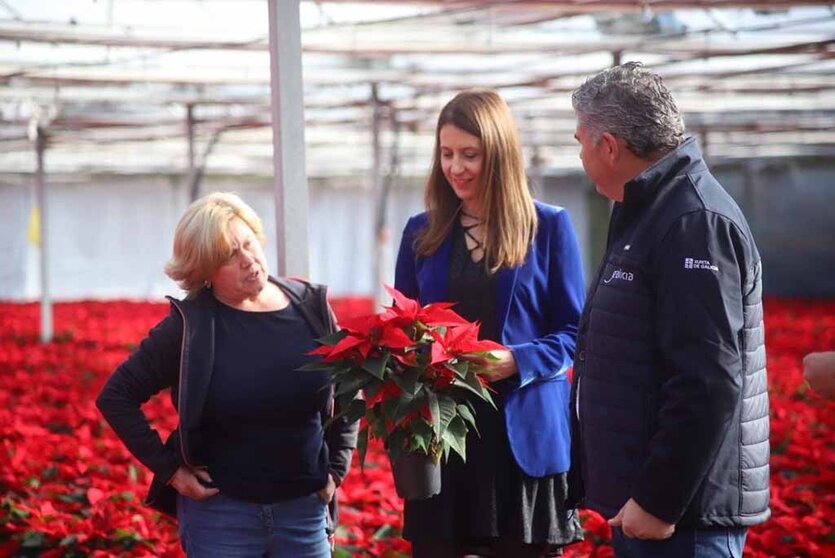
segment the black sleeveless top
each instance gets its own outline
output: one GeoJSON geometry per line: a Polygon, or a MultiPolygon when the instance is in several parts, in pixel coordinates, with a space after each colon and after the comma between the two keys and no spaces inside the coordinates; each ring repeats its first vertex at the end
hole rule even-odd
{"type": "Polygon", "coordinates": [[[451,256],[449,272],[450,276],[448,300],[458,302],[453,309],[467,320],[481,322],[480,338],[501,342],[497,305],[497,283],[495,274],[489,274],[484,261],[474,262],[466,244],[465,228],[459,224],[453,229],[451,256]]]}

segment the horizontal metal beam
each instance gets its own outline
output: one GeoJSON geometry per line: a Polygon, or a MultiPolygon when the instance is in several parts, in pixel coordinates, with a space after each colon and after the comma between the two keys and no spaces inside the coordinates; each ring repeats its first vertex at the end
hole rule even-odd
{"type": "MultiPolygon", "coordinates": [[[[561,10],[567,13],[583,13],[609,11],[634,11],[641,12],[648,8],[654,11],[663,11],[685,9],[740,8],[748,8],[764,10],[775,10],[801,6],[813,6],[830,5],[831,2],[824,0],[520,0],[513,2],[513,6],[521,9],[546,6],[561,10]]],[[[506,0],[483,0],[479,2],[463,2],[431,0],[416,0],[408,3],[423,6],[452,5],[477,5],[485,8],[507,4],[506,0]]],[[[363,0],[367,4],[390,5],[403,4],[397,0],[363,0]]],[[[352,3],[357,0],[326,0],[321,3],[352,3]]]]}
{"type": "MultiPolygon", "coordinates": [[[[746,47],[743,41],[736,48],[707,43],[702,38],[682,36],[628,36],[616,38],[604,37],[592,42],[571,43],[555,38],[519,41],[503,35],[484,43],[471,42],[467,44],[454,41],[435,40],[430,43],[412,42],[401,39],[385,42],[352,38],[339,44],[331,35],[319,40],[314,34],[303,42],[303,53],[309,54],[348,55],[369,58],[374,58],[413,54],[426,55],[511,55],[548,53],[565,55],[620,51],[671,54],[689,54],[705,57],[798,52],[823,47],[832,43],[832,38],[800,42],[784,41],[778,36],[769,37],[774,44],[756,48],[746,47]]],[[[143,37],[113,33],[98,33],[74,29],[60,30],[32,27],[10,27],[0,24],[0,41],[116,47],[159,49],[175,51],[192,50],[223,50],[268,51],[268,44],[262,39],[247,41],[221,41],[143,37]]],[[[15,76],[7,73],[6,78],[15,76]]],[[[29,71],[24,67],[21,72],[29,71]]]]}

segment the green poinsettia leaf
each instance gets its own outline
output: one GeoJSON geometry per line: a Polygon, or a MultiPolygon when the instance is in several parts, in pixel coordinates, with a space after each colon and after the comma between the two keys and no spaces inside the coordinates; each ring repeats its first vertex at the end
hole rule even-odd
{"type": "Polygon", "coordinates": [[[366,405],[364,399],[354,398],[348,398],[343,396],[337,400],[336,410],[335,414],[326,421],[324,427],[329,428],[335,422],[345,417],[346,421],[352,423],[358,420],[365,415],[365,409],[366,405]]]}
{"type": "MultiPolygon", "coordinates": [[[[489,398],[489,393],[481,385],[477,378],[473,377],[475,385],[474,386],[472,381],[467,381],[454,379],[451,385],[455,388],[459,388],[477,396],[479,399],[488,400],[492,403],[492,398],[489,398]]],[[[473,376],[471,373],[467,376],[473,376]]]]}
{"type": "Polygon", "coordinates": [[[436,439],[441,439],[440,431],[441,429],[441,420],[439,403],[437,395],[432,391],[426,391],[427,397],[427,401],[432,421],[432,425],[436,439]]]}
{"type": "Polygon", "coordinates": [[[329,364],[329,370],[332,375],[336,376],[344,374],[349,374],[354,375],[358,373],[359,366],[357,364],[353,359],[342,359],[329,364]]]}
{"type": "Polygon", "coordinates": [[[366,414],[366,420],[367,420],[373,436],[382,440],[386,440],[388,433],[384,416],[380,413],[371,409],[366,414]]]}
{"type": "Polygon", "coordinates": [[[351,403],[356,397],[356,394],[344,393],[346,394],[335,394],[335,406],[338,414],[342,415],[346,414],[342,411],[347,411],[347,410],[351,403]]]}
{"type": "Polygon", "coordinates": [[[462,460],[466,461],[466,443],[467,427],[463,420],[456,415],[450,422],[447,429],[445,431],[442,439],[450,448],[461,456],[462,460]]]}
{"type": "Polygon", "coordinates": [[[386,364],[388,363],[390,353],[386,350],[381,357],[367,359],[365,363],[362,365],[362,369],[381,381],[385,379],[386,364]]]}
{"type": "Polygon", "coordinates": [[[462,380],[466,377],[470,367],[470,362],[463,360],[453,363],[447,364],[447,367],[455,372],[457,377],[462,380]]]}
{"type": "Polygon", "coordinates": [[[336,390],[335,392],[336,396],[349,395],[353,400],[353,396],[356,394],[369,383],[372,379],[365,375],[360,376],[347,376],[336,383],[336,390]]]}
{"type": "Polygon", "coordinates": [[[398,371],[390,376],[393,380],[404,392],[413,396],[416,395],[420,387],[419,380],[423,372],[424,367],[414,367],[398,371]]]}
{"type": "Polygon", "coordinates": [[[357,364],[352,359],[348,358],[326,363],[324,360],[318,358],[297,368],[296,371],[325,371],[329,373],[332,378],[348,373],[352,375],[356,373],[357,364]]]}
{"type": "Polygon", "coordinates": [[[356,422],[366,414],[366,402],[362,399],[352,399],[343,413],[337,414],[332,420],[332,421],[345,415],[347,421],[350,423],[356,422]]]}
{"type": "Polygon", "coordinates": [[[472,391],[478,395],[482,399],[490,403],[493,408],[496,408],[489,391],[482,385],[480,380],[474,372],[470,371],[463,380],[465,384],[472,388],[472,391]]]}
{"type": "Polygon", "coordinates": [[[307,363],[295,369],[297,371],[320,371],[325,370],[331,372],[333,363],[326,363],[319,359],[315,360],[307,363]]]}
{"type": "Polygon", "coordinates": [[[450,397],[439,397],[440,437],[443,438],[443,434],[446,430],[451,420],[456,416],[457,410],[457,405],[454,399],[450,397]]]}
{"type": "Polygon", "coordinates": [[[450,422],[447,430],[458,436],[462,438],[466,436],[468,432],[468,427],[464,420],[459,416],[455,416],[450,422]]]}
{"type": "Polygon", "coordinates": [[[387,449],[392,460],[396,460],[403,451],[406,442],[409,435],[408,431],[398,428],[389,436],[387,449]]]}
{"type": "Polygon", "coordinates": [[[425,402],[424,398],[418,399],[412,397],[405,393],[404,396],[399,399],[397,408],[391,416],[392,420],[398,424],[404,420],[407,416],[418,413],[421,407],[425,402]]]}
{"type": "Polygon", "coordinates": [[[360,429],[358,433],[357,445],[359,464],[360,462],[361,469],[364,469],[364,464],[367,452],[368,444],[368,431],[367,427],[363,427],[365,428],[360,429]]]}
{"type": "Polygon", "coordinates": [[[378,379],[374,378],[369,384],[367,384],[363,390],[366,399],[370,400],[374,399],[382,388],[383,382],[378,379]]]}
{"type": "Polygon", "coordinates": [[[412,432],[414,436],[422,438],[426,440],[426,447],[428,448],[433,432],[432,426],[427,422],[421,418],[413,421],[410,426],[412,432]]]}
{"type": "Polygon", "coordinates": [[[458,415],[460,415],[464,421],[470,425],[476,432],[480,436],[477,428],[474,414],[468,404],[462,404],[458,404],[457,409],[458,415]]]}
{"type": "MultiPolygon", "coordinates": [[[[389,524],[379,527],[372,537],[372,540],[379,540],[390,539],[399,537],[399,532],[396,528],[389,524]]],[[[388,553],[387,556],[391,556],[388,553]]]]}
{"type": "Polygon", "coordinates": [[[382,411],[385,416],[391,417],[394,422],[397,423],[400,421],[395,418],[397,416],[399,408],[407,402],[400,398],[391,398],[386,400],[382,404],[382,411]]]}
{"type": "Polygon", "coordinates": [[[333,346],[337,344],[346,337],[348,336],[348,331],[343,329],[328,335],[318,338],[316,341],[322,345],[333,346]]]}
{"type": "Polygon", "coordinates": [[[429,443],[431,439],[431,429],[428,429],[428,434],[418,435],[413,433],[411,437],[411,442],[409,446],[409,451],[414,451],[421,452],[425,454],[429,454],[429,443]]]}

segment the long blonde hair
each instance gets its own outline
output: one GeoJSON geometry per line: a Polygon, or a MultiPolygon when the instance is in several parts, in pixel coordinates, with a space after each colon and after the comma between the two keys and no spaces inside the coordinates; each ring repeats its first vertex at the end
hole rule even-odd
{"type": "Polygon", "coordinates": [[[228,228],[231,221],[236,218],[241,219],[253,232],[261,244],[265,244],[262,222],[253,209],[234,193],[214,192],[195,201],[186,209],[177,226],[174,239],[172,257],[165,266],[165,273],[188,293],[188,297],[192,298],[203,288],[204,284],[228,259],[233,249],[228,238],[228,228]]]}
{"type": "Polygon", "coordinates": [[[443,126],[451,124],[481,140],[484,157],[479,195],[482,211],[481,220],[485,230],[484,247],[485,263],[491,273],[503,268],[512,268],[523,264],[537,229],[537,216],[525,173],[523,156],[517,129],[508,105],[494,90],[468,90],[458,94],[441,110],[436,127],[433,165],[425,187],[425,202],[429,219],[428,226],[416,237],[415,250],[418,255],[429,256],[437,250],[449,235],[457,217],[461,204],[442,171],[440,147],[440,131],[443,126]]]}

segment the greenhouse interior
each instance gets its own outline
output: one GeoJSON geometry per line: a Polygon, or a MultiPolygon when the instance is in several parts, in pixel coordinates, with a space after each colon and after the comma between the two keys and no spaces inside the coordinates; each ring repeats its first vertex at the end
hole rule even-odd
{"type": "MultiPolygon", "coordinates": [[[[830,467],[835,460],[835,403],[804,383],[804,355],[835,350],[835,36],[835,3],[810,0],[401,0],[0,0],[0,245],[0,424],[0,556],[186,556],[176,521],[143,503],[153,473],[125,447],[96,408],[96,398],[109,378],[187,293],[166,272],[179,219],[193,201],[213,192],[235,192],[263,220],[264,256],[272,276],[296,276],[327,287],[328,299],[340,323],[391,310],[399,249],[409,217],[426,210],[425,191],[435,156],[439,112],[457,93],[472,89],[493,89],[507,102],[518,130],[528,183],[534,199],[566,209],[576,238],[586,290],[605,257],[612,205],[583,171],[572,93],[594,75],[633,60],[661,77],[679,106],[687,135],[695,137],[710,171],[743,212],[762,259],[762,284],[770,409],[770,519],[748,529],[745,558],[835,557],[835,478],[830,467]]],[[[330,542],[333,556],[412,556],[412,545],[404,536],[404,501],[395,490],[386,444],[371,439],[362,468],[356,455],[337,491],[340,518],[330,542]]],[[[578,512],[584,539],[564,547],[566,557],[616,557],[609,518],[586,508],[578,512]]],[[[175,398],[165,391],[142,408],[163,436],[178,429],[175,398]]]]}

